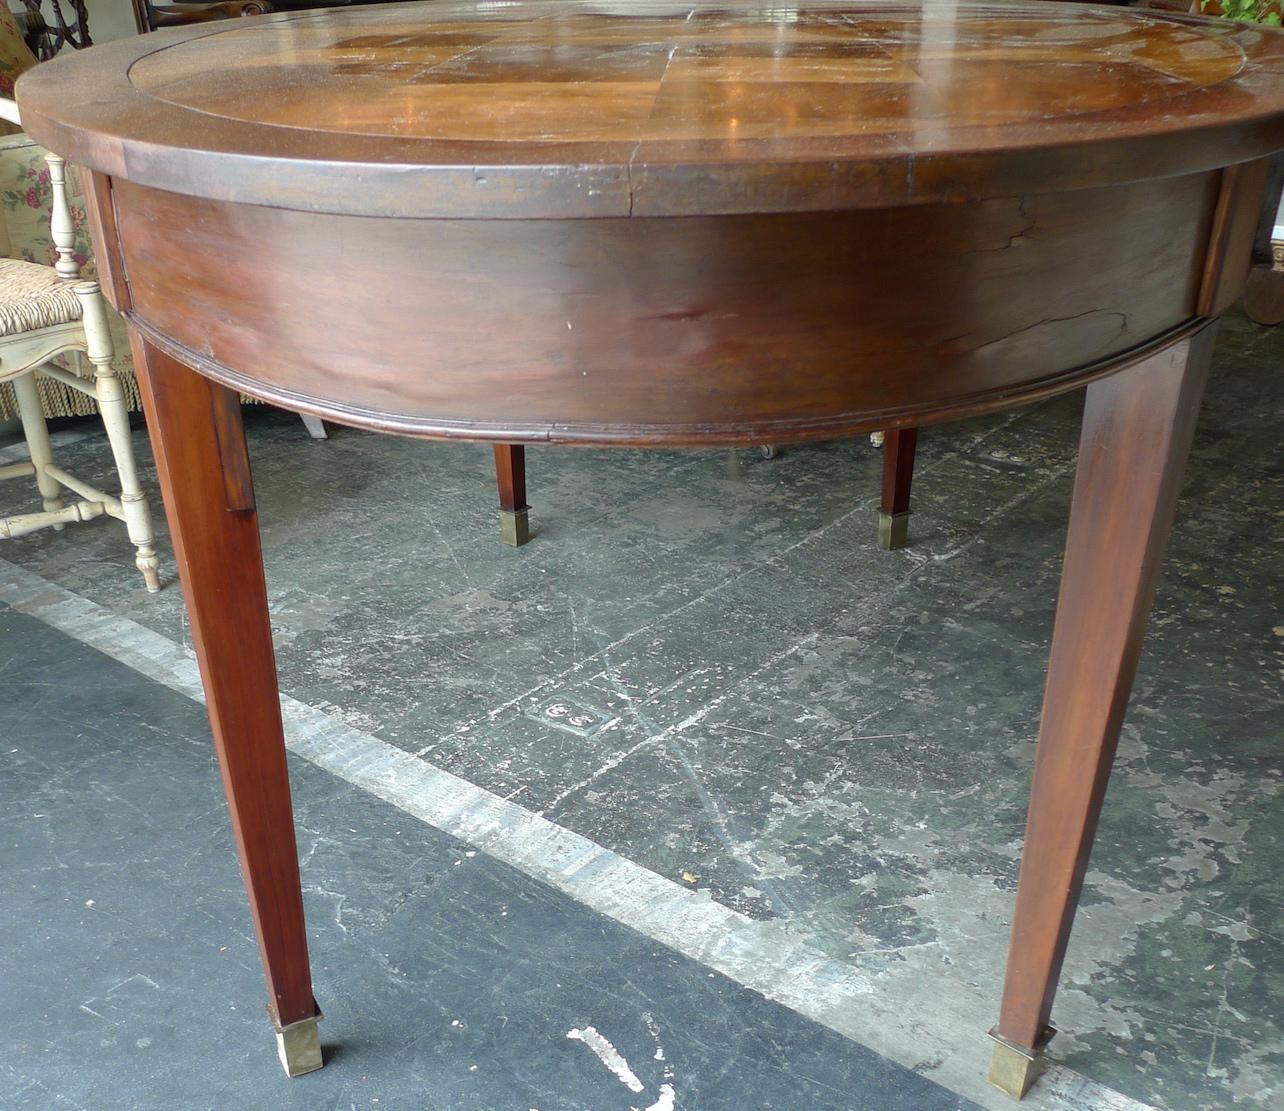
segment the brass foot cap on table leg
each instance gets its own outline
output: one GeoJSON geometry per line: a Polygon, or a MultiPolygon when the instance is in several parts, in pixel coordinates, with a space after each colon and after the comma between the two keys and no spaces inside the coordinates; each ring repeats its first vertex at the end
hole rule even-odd
{"type": "Polygon", "coordinates": [[[322,1016],[318,1012],[316,1016],[293,1023],[283,1027],[275,1026],[278,1054],[287,1075],[292,1078],[320,1069],[323,1065],[319,1035],[318,1024],[322,1016]]]}
{"type": "Polygon", "coordinates": [[[502,541],[511,546],[520,546],[528,542],[530,538],[527,508],[516,510],[507,510],[502,508],[498,510],[502,541]]]}
{"type": "Polygon", "coordinates": [[[909,511],[893,514],[880,511],[879,516],[879,546],[886,550],[894,550],[906,546],[908,542],[908,520],[910,515],[909,511]]]}
{"type": "Polygon", "coordinates": [[[1056,1032],[1052,1027],[1046,1027],[1033,1052],[1015,1046],[1000,1037],[992,1030],[988,1035],[994,1042],[987,1082],[1018,1101],[1030,1090],[1044,1067],[1043,1050],[1056,1032]]]}

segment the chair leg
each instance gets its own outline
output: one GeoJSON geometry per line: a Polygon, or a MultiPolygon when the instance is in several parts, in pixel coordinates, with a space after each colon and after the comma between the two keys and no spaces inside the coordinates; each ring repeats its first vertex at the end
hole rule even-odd
{"type": "Polygon", "coordinates": [[[879,525],[879,543],[884,549],[892,550],[904,547],[908,542],[907,532],[911,490],[918,428],[903,428],[885,431],[883,446],[883,470],[879,525]]]}
{"type": "Polygon", "coordinates": [[[526,502],[526,490],[524,445],[496,444],[494,448],[496,475],[500,503],[499,514],[502,541],[513,546],[521,546],[530,540],[528,516],[529,507],[526,502]]]}
{"type": "MultiPolygon", "coordinates": [[[[57,481],[47,474],[45,468],[53,462],[52,449],[38,394],[34,373],[27,373],[13,381],[15,393],[26,442],[35,473],[36,482],[43,500],[43,507],[46,512],[55,512],[65,507],[61,487],[57,481]]],[[[54,525],[55,529],[62,530],[63,525],[54,525]]]]}
{"type": "Polygon", "coordinates": [[[317,416],[306,413],[300,413],[299,415],[310,437],[316,440],[327,440],[328,434],[323,419],[317,416]]]}
{"type": "Polygon", "coordinates": [[[98,285],[92,282],[79,282],[74,288],[81,305],[89,359],[94,368],[96,397],[113,455],[121,486],[121,504],[128,536],[137,549],[136,565],[143,576],[148,592],[159,591],[159,563],[148,504],[139,481],[122,386],[112,364],[113,351],[103,298],[98,285]]]}

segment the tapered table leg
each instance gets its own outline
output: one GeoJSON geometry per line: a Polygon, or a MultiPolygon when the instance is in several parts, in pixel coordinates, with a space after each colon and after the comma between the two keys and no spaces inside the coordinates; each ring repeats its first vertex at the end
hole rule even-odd
{"type": "Polygon", "coordinates": [[[1050,1013],[1130,691],[1210,361],[1215,324],[1141,362],[1088,387],[1062,579],[1052,643],[1005,982],[990,1074],[991,1082],[1019,1099],[1034,1081],[1043,1048],[1052,1035],[1050,1013]]]}
{"type": "Polygon", "coordinates": [[[313,996],[279,697],[254,496],[237,394],[199,375],[134,334],[134,357],[229,809],[269,991],[269,1008],[283,1065],[291,1077],[322,1067],[317,1027],[320,1015],[313,996]]]}
{"type": "Polygon", "coordinates": [[[883,468],[879,526],[879,543],[884,549],[891,550],[906,546],[911,489],[918,432],[917,427],[886,430],[883,441],[883,468]]]}
{"type": "Polygon", "coordinates": [[[502,541],[513,546],[521,546],[530,540],[528,516],[529,507],[526,501],[526,486],[524,445],[495,444],[494,450],[497,486],[499,494],[499,514],[502,541]]]}

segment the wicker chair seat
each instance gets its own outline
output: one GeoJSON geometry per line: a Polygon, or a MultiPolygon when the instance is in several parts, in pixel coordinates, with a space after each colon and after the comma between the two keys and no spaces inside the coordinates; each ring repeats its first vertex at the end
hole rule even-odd
{"type": "Polygon", "coordinates": [[[15,259],[0,258],[0,336],[5,337],[74,322],[81,318],[81,304],[74,292],[74,283],[59,277],[52,267],[15,259]]]}

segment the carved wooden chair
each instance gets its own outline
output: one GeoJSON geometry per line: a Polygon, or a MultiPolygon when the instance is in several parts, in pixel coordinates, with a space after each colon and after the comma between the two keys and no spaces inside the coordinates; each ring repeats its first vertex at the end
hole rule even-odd
{"type": "Polygon", "coordinates": [[[22,0],[24,10],[25,38],[36,57],[42,61],[52,58],[65,46],[75,49],[83,49],[93,44],[89,32],[86,0],[22,0]],[[63,2],[68,4],[72,19],[70,24],[62,9],[63,2]],[[46,3],[51,11],[47,19],[43,9],[46,3]]]}
{"type": "Polygon", "coordinates": [[[404,2],[404,0],[222,0],[218,2],[198,2],[154,3],[150,0],[132,0],[136,24],[141,34],[164,27],[185,25],[223,19],[279,12],[288,12],[336,6],[355,6],[363,4],[404,2]]]}
{"type": "MultiPolygon", "coordinates": [[[[139,484],[122,387],[112,365],[113,351],[105,303],[97,282],[79,280],[79,267],[74,257],[74,228],[67,196],[64,159],[51,154],[47,157],[52,195],[51,233],[58,259],[52,267],[8,257],[8,240],[0,222],[0,227],[0,311],[0,381],[13,383],[30,461],[0,466],[0,478],[33,477],[43,501],[43,510],[0,518],[0,537],[14,537],[47,527],[60,529],[68,522],[86,521],[106,514],[122,521],[137,552],[136,562],[150,592],[158,590],[158,562],[147,500],[139,484]],[[55,463],[36,384],[36,374],[46,375],[97,400],[122,487],[119,498],[68,473],[55,463]],[[72,369],[49,361],[70,352],[72,369]],[[78,497],[69,505],[64,501],[64,489],[78,497]]],[[[0,97],[0,118],[21,125],[16,103],[0,97]]]]}
{"type": "Polygon", "coordinates": [[[132,0],[135,23],[140,33],[145,33],[165,27],[186,25],[235,17],[270,13],[275,10],[270,0],[228,0],[222,2],[154,4],[149,0],[132,0]]]}

